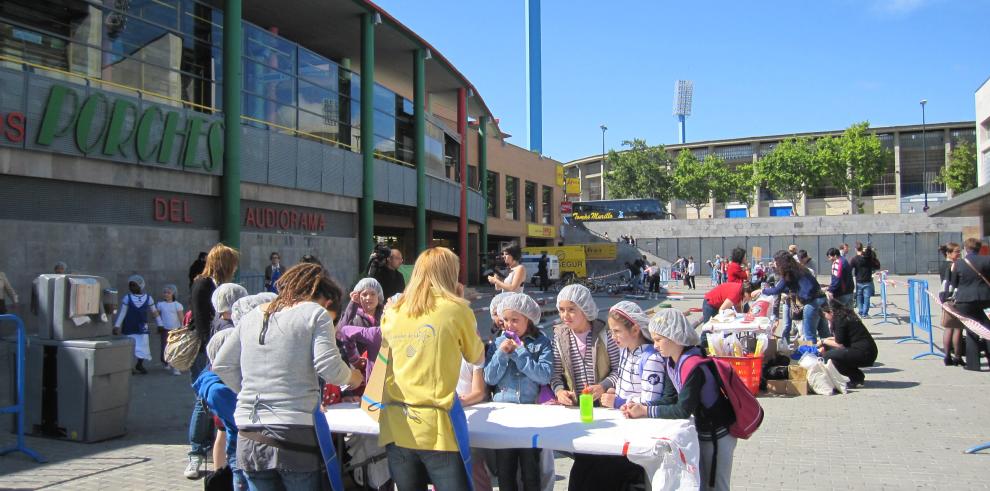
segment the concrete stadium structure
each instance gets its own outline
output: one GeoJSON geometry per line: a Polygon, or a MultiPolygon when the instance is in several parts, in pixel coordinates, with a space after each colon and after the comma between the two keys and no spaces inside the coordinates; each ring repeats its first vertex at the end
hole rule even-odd
{"type": "MultiPolygon", "coordinates": [[[[933,181],[945,164],[952,149],[960,141],[974,141],[976,137],[974,121],[927,124],[923,133],[921,125],[913,125],[872,128],[892,155],[884,175],[864,196],[864,212],[869,214],[884,213],[921,213],[924,206],[924,193],[927,189],[929,206],[949,199],[951,195],[942,184],[933,181]]],[[[740,138],[669,145],[664,146],[672,157],[683,149],[691,150],[699,159],[711,154],[719,155],[731,168],[740,163],[757,161],[772,150],[780,141],[794,136],[818,137],[841,134],[841,130],[830,131],[740,138]]],[[[711,203],[701,210],[700,218],[730,218],[784,216],[792,215],[791,203],[777,199],[767,189],[754,190],[755,202],[750,206],[740,203],[711,203]]],[[[611,165],[599,154],[564,163],[567,178],[579,178],[581,183],[580,200],[611,199],[604,178],[611,165]]],[[[798,203],[796,213],[802,216],[840,215],[850,213],[850,202],[835,188],[823,187],[798,203]]],[[[678,219],[698,219],[695,209],[686,206],[683,202],[676,201],[668,204],[668,208],[678,219]]]]}

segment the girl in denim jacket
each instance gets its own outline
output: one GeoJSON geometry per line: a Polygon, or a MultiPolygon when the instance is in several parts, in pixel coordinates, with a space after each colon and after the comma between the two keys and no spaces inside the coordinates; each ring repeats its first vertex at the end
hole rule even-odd
{"type": "MultiPolygon", "coordinates": [[[[549,383],[553,364],[552,342],[535,327],[541,316],[541,309],[532,298],[525,294],[515,293],[504,299],[499,308],[499,314],[504,324],[504,331],[495,341],[496,350],[485,368],[485,382],[496,387],[493,402],[524,404],[536,404],[541,386],[549,383]]],[[[504,491],[516,491],[517,487],[517,470],[521,468],[523,491],[538,491],[540,487],[540,449],[501,449],[495,450],[500,489],[504,491]]]]}

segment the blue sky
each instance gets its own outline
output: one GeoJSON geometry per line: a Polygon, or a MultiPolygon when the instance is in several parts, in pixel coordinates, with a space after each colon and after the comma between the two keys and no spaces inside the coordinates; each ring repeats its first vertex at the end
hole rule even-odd
{"type": "MultiPolygon", "coordinates": [[[[671,115],[674,83],[678,78],[695,81],[693,114],[687,121],[687,139],[693,141],[838,129],[866,119],[876,126],[921,123],[920,99],[927,99],[926,118],[929,122],[974,120],[974,92],[990,75],[990,0],[882,0],[640,1],[544,0],[542,4],[543,53],[543,153],[563,162],[602,152],[600,124],[607,123],[606,147],[619,148],[622,141],[642,137],[652,144],[677,143],[676,119],[671,115]]],[[[524,0],[471,1],[463,0],[378,0],[378,4],[435,46],[472,81],[516,146],[528,147],[525,89],[524,0]]]]}

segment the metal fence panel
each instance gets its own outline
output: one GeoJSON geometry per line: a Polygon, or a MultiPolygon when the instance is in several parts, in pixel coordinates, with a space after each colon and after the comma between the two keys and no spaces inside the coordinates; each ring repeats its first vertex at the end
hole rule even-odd
{"type": "Polygon", "coordinates": [[[916,274],[916,265],[914,260],[915,248],[915,239],[913,234],[908,233],[894,234],[894,274],[907,275],[916,274]]]}
{"type": "Polygon", "coordinates": [[[770,246],[770,236],[747,236],[746,241],[747,256],[752,256],[753,247],[760,247],[762,250],[762,257],[749,257],[752,262],[766,261],[770,259],[776,251],[772,250],[770,246]]]}
{"type": "Polygon", "coordinates": [[[790,235],[786,235],[782,236],[770,236],[770,249],[775,253],[781,250],[787,250],[788,246],[794,243],[794,236],[790,235]]]}
{"type": "Polygon", "coordinates": [[[696,256],[696,263],[699,262],[704,265],[701,272],[705,274],[710,274],[711,268],[707,267],[706,261],[713,259],[715,255],[724,256],[724,251],[722,238],[718,237],[708,237],[700,239],[700,259],[696,256]]]}
{"type": "Polygon", "coordinates": [[[939,261],[943,260],[938,252],[938,232],[915,233],[915,249],[916,271],[919,273],[937,273],[939,261]]]}
{"type": "Polygon", "coordinates": [[[297,154],[296,137],[276,132],[269,131],[269,152],[268,159],[269,163],[268,180],[268,184],[284,187],[294,187],[296,180],[297,154]]]}
{"type": "Polygon", "coordinates": [[[877,258],[881,264],[881,269],[886,269],[894,272],[894,241],[896,234],[885,234],[872,234],[870,238],[872,246],[877,258]]]}

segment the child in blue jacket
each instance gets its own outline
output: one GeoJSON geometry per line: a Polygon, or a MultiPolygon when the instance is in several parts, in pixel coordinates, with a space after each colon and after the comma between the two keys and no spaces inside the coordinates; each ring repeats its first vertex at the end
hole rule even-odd
{"type": "MultiPolygon", "coordinates": [[[[535,327],[541,316],[541,310],[538,304],[526,294],[514,293],[502,300],[498,314],[504,325],[504,331],[495,341],[496,348],[485,368],[485,382],[496,387],[493,402],[524,404],[537,404],[541,386],[549,383],[553,365],[553,353],[550,340],[535,327]]],[[[523,489],[527,491],[538,491],[540,487],[540,449],[499,449],[495,450],[500,490],[515,491],[517,487],[517,469],[521,469],[523,489]]]]}

